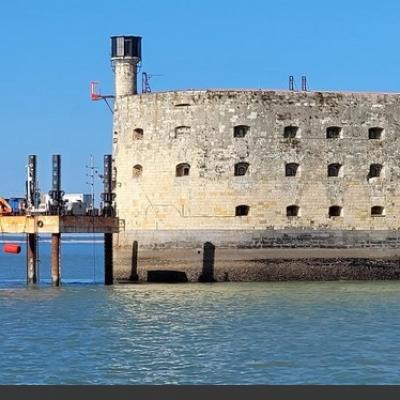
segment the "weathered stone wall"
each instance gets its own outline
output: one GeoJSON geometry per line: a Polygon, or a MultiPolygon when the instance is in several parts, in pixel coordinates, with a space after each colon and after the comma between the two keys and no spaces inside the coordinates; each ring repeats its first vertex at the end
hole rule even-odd
{"type": "Polygon", "coordinates": [[[116,182],[117,210],[127,229],[283,229],[296,227],[321,229],[397,229],[399,225],[400,127],[399,96],[382,94],[356,94],[301,92],[214,91],[198,92],[194,91],[147,94],[117,98],[114,125],[114,155],[117,172],[116,182]],[[299,126],[299,139],[283,139],[283,128],[289,125],[299,126]],[[234,163],[245,160],[250,166],[246,176],[234,176],[234,163]],[[384,138],[380,140],[368,140],[368,127],[384,127],[384,138]],[[342,137],[338,139],[326,139],[326,129],[329,125],[342,127],[342,137]],[[250,126],[250,132],[243,138],[233,138],[233,126],[242,124],[250,126]],[[383,165],[382,177],[368,179],[369,166],[375,162],[383,165]],[[343,165],[340,177],[327,177],[327,166],[331,163],[339,163],[343,165]],[[189,176],[175,177],[175,166],[180,163],[188,163],[191,167],[189,176]],[[294,162],[299,164],[299,173],[293,177],[285,177],[285,163],[294,162]],[[235,218],[235,207],[242,204],[250,205],[249,216],[235,218]],[[300,208],[300,217],[286,217],[286,206],[296,203],[300,208]],[[328,208],[334,204],[343,207],[343,216],[328,218],[328,208]],[[385,208],[385,217],[371,217],[370,210],[375,204],[385,208]],[[143,167],[141,177],[132,176],[135,164],[143,167]],[[143,139],[135,139],[135,128],[143,129],[143,139]],[[191,127],[176,135],[176,128],[182,126],[191,127]]]}
{"type": "MultiPolygon", "coordinates": [[[[296,244],[307,246],[329,242],[331,246],[367,246],[378,241],[383,247],[393,242],[384,231],[395,231],[399,228],[400,208],[400,147],[400,95],[390,94],[298,92],[274,91],[182,91],[117,97],[115,104],[113,146],[117,214],[124,222],[124,229],[116,239],[117,247],[131,246],[133,237],[141,236],[144,246],[156,231],[157,247],[182,247],[201,231],[217,238],[221,246],[248,247],[248,236],[261,238],[270,247],[285,246],[284,237],[276,231],[285,231],[296,244]],[[249,168],[245,176],[233,176],[236,162],[249,162],[249,168]],[[341,127],[340,139],[326,139],[326,129],[331,126],[341,127]],[[249,131],[244,138],[234,138],[234,127],[238,125],[249,125],[249,131]],[[328,177],[327,168],[330,163],[342,164],[339,177],[328,177]],[[288,139],[283,136],[285,126],[298,126],[297,138],[288,139]],[[176,177],[176,166],[182,162],[190,165],[189,175],[176,177]],[[285,163],[300,164],[296,176],[285,176],[285,163]],[[370,164],[384,165],[380,177],[369,178],[370,164]],[[369,139],[368,130],[372,127],[383,128],[382,139],[369,139]],[[237,205],[249,205],[248,216],[234,216],[237,205]],[[286,206],[297,205],[300,210],[298,217],[287,217],[286,206]],[[341,216],[329,217],[328,209],[335,205],[342,207],[341,216]],[[372,206],[384,207],[384,216],[371,216],[372,206]],[[378,239],[371,238],[369,231],[377,232],[378,239]],[[143,135],[134,130],[143,129],[143,135]],[[212,232],[220,232],[216,237],[212,232]]],[[[260,245],[256,239],[255,247],[260,245]]]]}

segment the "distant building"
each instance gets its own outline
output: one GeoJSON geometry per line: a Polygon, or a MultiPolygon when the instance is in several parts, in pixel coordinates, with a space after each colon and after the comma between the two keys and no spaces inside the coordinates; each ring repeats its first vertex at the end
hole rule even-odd
{"type": "MultiPolygon", "coordinates": [[[[74,193],[66,193],[63,197],[65,214],[70,215],[87,215],[90,211],[92,202],[92,198],[90,194],[74,193]]],[[[49,194],[41,194],[41,201],[39,205],[39,210],[42,212],[48,212],[51,201],[49,194]]]]}

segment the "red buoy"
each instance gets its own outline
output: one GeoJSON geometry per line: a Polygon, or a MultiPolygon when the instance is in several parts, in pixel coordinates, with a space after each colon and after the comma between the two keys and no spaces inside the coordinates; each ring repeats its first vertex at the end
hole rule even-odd
{"type": "Polygon", "coordinates": [[[5,253],[18,254],[21,252],[21,246],[16,244],[6,243],[8,244],[4,244],[3,249],[3,250],[5,253]]]}

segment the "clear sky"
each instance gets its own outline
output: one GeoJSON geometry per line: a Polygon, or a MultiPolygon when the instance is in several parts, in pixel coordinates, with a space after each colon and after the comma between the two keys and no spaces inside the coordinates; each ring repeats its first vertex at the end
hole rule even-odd
{"type": "Polygon", "coordinates": [[[62,153],[63,189],[68,192],[89,192],[84,168],[93,152],[101,169],[103,154],[111,152],[112,115],[103,102],[89,102],[89,81],[100,80],[103,94],[113,93],[113,77],[109,60],[111,35],[130,34],[142,36],[142,71],[162,75],[151,80],[152,91],[197,88],[287,88],[289,75],[294,75],[300,87],[300,75],[307,74],[310,90],[331,90],[400,92],[400,63],[399,36],[400,0],[333,1],[311,0],[296,1],[284,0],[164,0],[34,0],[0,2],[0,86],[1,90],[0,103],[0,196],[24,195],[26,158],[28,154],[38,154],[40,187],[42,191],[49,191],[51,158],[52,153],[62,153]]]}

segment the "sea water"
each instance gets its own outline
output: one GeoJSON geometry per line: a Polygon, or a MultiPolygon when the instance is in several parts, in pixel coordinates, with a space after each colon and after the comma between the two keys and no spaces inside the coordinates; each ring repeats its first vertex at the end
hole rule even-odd
{"type": "Polygon", "coordinates": [[[49,284],[49,246],[45,238],[40,247],[40,272],[42,284],[35,288],[25,287],[25,253],[18,256],[0,255],[0,384],[324,384],[400,384],[400,282],[314,282],[182,284],[143,284],[103,286],[102,240],[78,242],[73,238],[65,238],[62,249],[64,286],[53,289],[49,284]]]}

